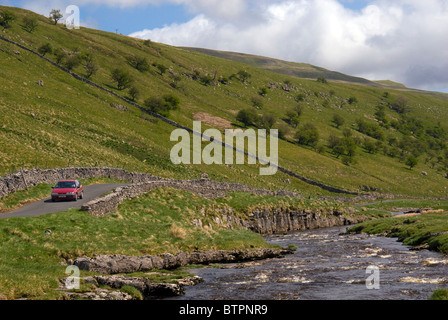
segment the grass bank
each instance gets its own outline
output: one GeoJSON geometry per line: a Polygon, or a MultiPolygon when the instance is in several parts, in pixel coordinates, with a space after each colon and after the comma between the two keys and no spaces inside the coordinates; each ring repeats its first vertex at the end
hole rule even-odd
{"type": "Polygon", "coordinates": [[[448,200],[405,200],[397,202],[378,204],[371,206],[365,208],[366,212],[376,211],[377,212],[397,212],[415,209],[423,209],[422,215],[409,215],[386,218],[363,223],[348,230],[348,232],[356,233],[379,234],[396,238],[405,245],[412,246],[420,246],[425,245],[431,250],[439,252],[444,254],[448,254],[448,200]]]}
{"type": "MultiPolygon", "coordinates": [[[[61,294],[54,290],[59,287],[59,280],[68,277],[65,273],[67,261],[84,255],[91,256],[95,254],[152,255],[167,253],[175,254],[179,251],[247,249],[271,247],[261,235],[245,230],[227,230],[215,223],[214,218],[221,214],[224,209],[232,209],[235,214],[241,214],[256,206],[289,206],[304,207],[311,204],[304,200],[285,197],[281,198],[240,193],[231,194],[224,198],[211,200],[182,191],[169,189],[158,189],[144,196],[124,202],[114,214],[101,218],[95,218],[84,212],[74,210],[32,218],[13,218],[0,220],[0,295],[8,299],[28,298],[33,299],[58,299],[61,294]],[[201,219],[203,227],[196,227],[191,222],[196,219],[201,219]]],[[[321,206],[335,206],[330,202],[321,202],[314,204],[321,206]]],[[[42,186],[36,191],[45,190],[46,186],[42,186]]]]}

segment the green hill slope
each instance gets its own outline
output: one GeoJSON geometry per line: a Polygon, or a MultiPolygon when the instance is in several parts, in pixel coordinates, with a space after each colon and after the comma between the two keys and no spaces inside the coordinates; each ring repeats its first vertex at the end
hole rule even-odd
{"type": "MultiPolygon", "coordinates": [[[[193,120],[203,120],[203,128],[236,128],[243,125],[236,120],[237,113],[248,108],[259,114],[275,116],[274,128],[288,129],[279,145],[280,166],[305,177],[332,186],[355,192],[374,190],[385,193],[421,196],[445,196],[447,161],[447,100],[440,96],[398,90],[336,82],[323,83],[274,72],[239,62],[231,61],[192,51],[91,29],[69,30],[63,26],[50,24],[47,18],[21,9],[0,7],[13,13],[16,18],[1,36],[37,52],[44,44],[50,44],[52,51],[44,56],[52,61],[58,61],[58,51],[63,53],[60,64],[67,67],[73,59],[81,61],[71,71],[84,77],[88,75],[85,66],[91,60],[98,69],[89,80],[131,100],[129,89],[119,90],[111,77],[112,70],[118,67],[128,72],[139,92],[134,101],[142,107],[146,99],[172,95],[180,100],[180,110],[170,112],[169,119],[191,129],[193,120]],[[342,138],[344,131],[352,136],[354,156],[335,152],[330,147],[329,136],[342,138]],[[298,143],[294,133],[308,123],[315,124],[319,134],[318,142],[312,146],[298,143]],[[302,110],[298,127],[291,126],[286,116],[300,103],[302,110]],[[30,33],[23,26],[22,19],[27,15],[38,17],[38,27],[30,33]],[[411,171],[405,161],[413,154],[419,161],[411,171]],[[332,120],[336,113],[344,119],[344,124],[337,129],[332,120]],[[140,71],[136,69],[135,58],[146,61],[140,71]],[[385,106],[379,122],[377,112],[380,105],[385,106]],[[404,112],[399,108],[404,100],[404,112]],[[251,76],[243,80],[243,74],[251,76]]],[[[272,176],[259,176],[259,166],[193,165],[174,166],[170,160],[170,151],[175,143],[170,141],[170,134],[175,128],[169,124],[150,116],[134,106],[98,88],[78,80],[40,57],[5,41],[0,41],[0,173],[4,175],[19,168],[105,165],[150,173],[169,178],[190,179],[205,171],[212,179],[242,183],[257,187],[294,190],[309,196],[326,195],[331,193],[282,173],[272,176]]]]}

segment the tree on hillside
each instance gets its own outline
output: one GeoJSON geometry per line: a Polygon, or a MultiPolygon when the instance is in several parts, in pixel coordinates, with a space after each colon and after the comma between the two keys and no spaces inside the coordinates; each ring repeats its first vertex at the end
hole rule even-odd
{"type": "Polygon", "coordinates": [[[254,124],[258,122],[259,118],[259,117],[255,110],[253,109],[244,109],[246,110],[241,110],[237,115],[236,120],[243,123],[246,127],[254,124]]]}
{"type": "Polygon", "coordinates": [[[154,63],[153,66],[157,68],[158,72],[162,77],[163,75],[168,69],[167,67],[163,65],[158,63],[154,63]]]}
{"type": "Polygon", "coordinates": [[[0,11],[0,26],[4,27],[3,28],[3,30],[10,28],[12,23],[15,19],[15,15],[9,11],[7,10],[4,10],[0,11]]]}
{"type": "Polygon", "coordinates": [[[255,108],[260,110],[263,109],[263,104],[264,106],[262,98],[258,97],[259,96],[255,96],[251,98],[251,101],[254,108],[255,106],[255,108]]]}
{"type": "Polygon", "coordinates": [[[324,84],[328,84],[328,82],[326,78],[324,77],[318,77],[317,80],[317,82],[324,84]]]}
{"type": "Polygon", "coordinates": [[[32,32],[38,27],[38,20],[36,16],[35,15],[31,15],[29,14],[24,17],[22,21],[23,23],[24,28],[29,32],[31,33],[32,32]]]}
{"type": "Polygon", "coordinates": [[[415,157],[411,155],[412,156],[407,157],[406,161],[405,162],[406,165],[410,167],[410,171],[411,170],[415,167],[417,166],[418,162],[418,161],[415,157]]]}
{"type": "Polygon", "coordinates": [[[338,114],[334,114],[333,119],[332,117],[332,122],[336,127],[338,129],[345,124],[345,120],[342,116],[338,114]]]}
{"type": "Polygon", "coordinates": [[[269,92],[268,88],[264,87],[262,87],[261,89],[260,87],[258,94],[259,92],[259,95],[263,96],[263,97],[267,95],[269,92]]]}
{"type": "Polygon", "coordinates": [[[128,57],[128,61],[130,65],[136,69],[141,72],[144,72],[149,70],[150,66],[146,58],[133,55],[133,56],[128,57]]]}
{"type": "Polygon", "coordinates": [[[38,53],[42,55],[43,56],[44,56],[48,53],[50,53],[50,55],[53,51],[52,47],[50,43],[47,43],[43,45],[38,48],[38,53]]]}
{"type": "Polygon", "coordinates": [[[58,48],[53,51],[53,55],[55,56],[55,61],[57,64],[61,64],[67,56],[66,52],[62,49],[60,48],[58,48]]]}
{"type": "Polygon", "coordinates": [[[408,99],[403,96],[399,96],[396,100],[392,105],[391,107],[392,109],[393,110],[400,114],[404,114],[409,112],[410,111],[410,107],[408,105],[408,99]]]}
{"type": "Polygon", "coordinates": [[[295,136],[295,137],[299,144],[306,145],[314,147],[318,144],[320,135],[319,134],[317,127],[313,124],[309,123],[305,123],[301,128],[300,127],[295,136]]]}
{"type": "Polygon", "coordinates": [[[265,114],[261,116],[260,120],[260,124],[262,128],[267,129],[272,129],[277,120],[274,115],[269,114],[265,114]]]}
{"type": "Polygon", "coordinates": [[[127,88],[132,84],[133,80],[129,72],[123,69],[117,68],[112,71],[111,76],[113,80],[117,83],[117,88],[118,90],[122,90],[127,88]]]}
{"type": "Polygon", "coordinates": [[[50,11],[50,21],[56,25],[58,24],[59,20],[60,20],[65,16],[60,12],[62,11],[58,9],[54,9],[50,11]]]}
{"type": "Polygon", "coordinates": [[[244,70],[240,70],[237,74],[239,80],[244,83],[249,79],[253,76],[252,75],[248,73],[248,72],[244,70]]]}
{"type": "Polygon", "coordinates": [[[86,72],[86,78],[88,79],[92,77],[98,70],[99,68],[96,63],[92,60],[88,60],[84,66],[84,68],[86,72]]]}
{"type": "Polygon", "coordinates": [[[129,94],[132,100],[134,101],[138,98],[140,94],[140,90],[134,85],[130,87],[128,93],[129,91],[129,94]]]}
{"type": "Polygon", "coordinates": [[[57,25],[58,21],[62,19],[63,17],[63,15],[59,9],[52,9],[49,15],[49,17],[52,23],[54,23],[54,25],[57,25]]]}
{"type": "Polygon", "coordinates": [[[68,55],[65,61],[64,66],[70,71],[74,69],[76,67],[81,64],[81,61],[78,55],[74,54],[72,55],[68,55]]]}
{"type": "Polygon", "coordinates": [[[152,112],[160,114],[166,117],[168,117],[170,113],[170,111],[179,109],[180,102],[179,98],[173,95],[169,94],[168,94],[161,97],[152,97],[146,100],[145,100],[144,104],[146,108],[152,112]]]}

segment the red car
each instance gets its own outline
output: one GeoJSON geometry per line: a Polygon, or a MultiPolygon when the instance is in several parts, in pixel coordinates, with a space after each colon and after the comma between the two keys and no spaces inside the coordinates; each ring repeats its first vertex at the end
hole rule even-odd
{"type": "Polygon", "coordinates": [[[57,200],[69,200],[76,201],[79,199],[83,199],[83,187],[78,180],[66,180],[62,181],[59,181],[55,187],[54,186],[51,195],[51,199],[53,202],[57,200]]]}

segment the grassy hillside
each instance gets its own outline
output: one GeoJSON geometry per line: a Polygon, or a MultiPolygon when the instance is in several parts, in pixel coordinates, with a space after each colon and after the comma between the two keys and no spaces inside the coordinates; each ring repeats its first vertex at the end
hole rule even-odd
{"type": "MultiPolygon", "coordinates": [[[[442,95],[431,95],[370,86],[330,81],[330,76],[319,82],[281,74],[240,62],[231,61],[188,50],[91,29],[69,30],[63,26],[50,24],[47,18],[21,9],[0,7],[14,14],[16,18],[1,36],[36,51],[48,43],[54,53],[46,53],[46,58],[57,62],[59,50],[64,52],[60,65],[68,66],[74,56],[81,63],[73,67],[73,72],[86,77],[86,63],[91,60],[98,69],[90,80],[131,99],[129,89],[119,90],[111,77],[112,70],[118,67],[129,73],[140,94],[135,97],[135,102],[143,106],[146,99],[172,95],[180,100],[180,110],[170,112],[169,118],[184,126],[191,127],[193,120],[203,120],[203,130],[210,127],[222,129],[243,126],[235,117],[240,110],[251,109],[259,115],[275,116],[274,128],[288,129],[279,145],[280,165],[303,176],[336,187],[358,192],[368,189],[388,193],[418,196],[446,196],[446,175],[448,165],[446,152],[448,100],[442,95]],[[337,154],[329,146],[329,136],[342,137],[345,128],[355,143],[355,155],[337,154]],[[309,145],[299,144],[295,134],[308,123],[315,124],[319,134],[318,142],[309,145]],[[288,120],[287,114],[299,104],[302,110],[297,129],[288,120]],[[37,16],[39,26],[30,33],[23,26],[24,16],[37,16]],[[343,117],[345,123],[337,129],[332,121],[335,113],[343,117]],[[419,162],[412,170],[405,163],[413,153],[419,162]],[[131,58],[146,60],[147,64],[139,72],[131,58]],[[397,113],[396,106],[401,99],[405,101],[406,113],[397,113]],[[385,106],[383,117],[387,122],[376,119],[379,104],[385,106]],[[367,123],[367,129],[360,130],[359,119],[367,123]],[[372,150],[367,142],[371,142],[377,147],[372,150]]],[[[0,174],[4,175],[19,168],[109,165],[133,171],[149,172],[164,177],[185,179],[198,177],[201,172],[207,172],[212,179],[242,183],[257,187],[295,190],[309,196],[328,195],[324,191],[281,173],[271,177],[259,176],[258,166],[192,165],[175,166],[169,160],[170,151],[175,143],[170,141],[172,126],[154,118],[108,93],[77,80],[39,57],[6,42],[0,40],[0,174]],[[127,111],[115,109],[116,104],[126,107],[127,111]],[[289,177],[292,184],[284,183],[289,177]]]]}

